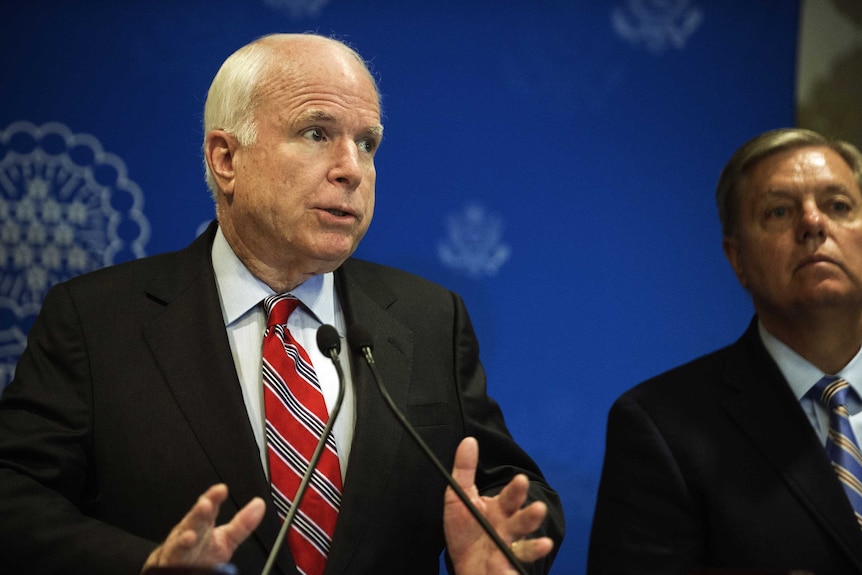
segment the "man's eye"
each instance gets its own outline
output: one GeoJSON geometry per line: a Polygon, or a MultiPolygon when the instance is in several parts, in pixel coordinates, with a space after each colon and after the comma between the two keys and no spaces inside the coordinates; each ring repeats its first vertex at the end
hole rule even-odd
{"type": "Polygon", "coordinates": [[[850,206],[846,202],[840,201],[836,201],[832,203],[833,211],[843,213],[850,211],[850,206]]]}
{"type": "Polygon", "coordinates": [[[771,208],[768,212],[768,216],[771,217],[778,218],[786,216],[788,212],[787,208],[782,206],[771,208]]]}
{"type": "Polygon", "coordinates": [[[357,144],[360,150],[367,153],[370,153],[375,151],[377,147],[377,142],[372,139],[362,139],[357,144]]]}
{"type": "Polygon", "coordinates": [[[324,140],[325,136],[323,130],[319,128],[312,128],[305,131],[303,135],[306,139],[319,142],[324,140]]]}

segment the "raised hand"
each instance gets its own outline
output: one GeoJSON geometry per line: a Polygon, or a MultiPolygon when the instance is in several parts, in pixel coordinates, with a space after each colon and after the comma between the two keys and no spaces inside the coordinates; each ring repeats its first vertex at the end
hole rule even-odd
{"type": "Polygon", "coordinates": [[[254,498],[227,523],[220,526],[215,525],[220,507],[227,497],[229,489],[223,483],[212,486],[202,495],[191,509],[172,530],[164,542],[151,553],[144,566],[142,573],[151,567],[162,566],[196,566],[209,567],[222,563],[229,562],[236,549],[258,526],[264,515],[265,505],[262,499],[254,498]]]}
{"type": "MultiPolygon", "coordinates": [[[[546,504],[538,501],[522,508],[527,498],[529,481],[525,475],[517,475],[494,497],[481,497],[475,484],[475,475],[478,462],[478,442],[469,436],[461,442],[456,452],[452,475],[475,505],[497,531],[503,541],[509,543],[516,557],[523,563],[529,563],[547,555],[553,548],[553,541],[548,537],[529,539],[523,538],[540,527],[547,512],[546,504]]],[[[518,573],[483,530],[451,488],[446,489],[444,508],[444,528],[448,552],[458,575],[506,575],[518,573]]]]}

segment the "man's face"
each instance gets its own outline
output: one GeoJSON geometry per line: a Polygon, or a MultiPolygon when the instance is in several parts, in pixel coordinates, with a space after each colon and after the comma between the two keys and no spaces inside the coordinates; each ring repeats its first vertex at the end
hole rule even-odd
{"type": "Polygon", "coordinates": [[[739,185],[737,233],[723,241],[725,252],[740,282],[752,295],[756,311],[763,318],[786,316],[802,310],[810,311],[820,306],[862,306],[862,194],[850,168],[839,154],[826,147],[808,147],[790,150],[766,157],[755,166],[739,185]]]}
{"type": "Polygon", "coordinates": [[[292,47],[293,65],[270,75],[260,90],[261,100],[255,114],[258,140],[248,148],[237,148],[233,155],[234,178],[225,191],[225,204],[219,210],[225,227],[231,227],[232,245],[244,261],[255,260],[272,269],[280,269],[308,275],[332,271],[351,255],[369,227],[373,214],[376,171],[373,158],[382,137],[378,99],[372,80],[351,54],[339,47],[312,39],[310,49],[292,47]]]}

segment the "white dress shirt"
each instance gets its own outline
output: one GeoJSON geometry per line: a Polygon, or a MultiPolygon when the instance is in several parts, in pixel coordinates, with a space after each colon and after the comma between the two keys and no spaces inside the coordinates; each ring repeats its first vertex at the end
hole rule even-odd
{"type": "MultiPolygon", "coordinates": [[[[252,274],[233,252],[219,227],[212,248],[212,259],[224,322],[249,419],[259,448],[262,467],[268,475],[265,434],[265,414],[262,389],[262,348],[267,319],[262,304],[263,299],[275,293],[271,288],[252,274]]],[[[330,412],[338,393],[338,376],[331,359],[320,352],[316,342],[316,331],[324,323],[335,327],[342,341],[342,351],[339,357],[346,381],[343,405],[333,427],[343,480],[346,473],[355,424],[355,404],[349,357],[345,343],[345,322],[341,306],[336,293],[333,273],[313,276],[290,293],[303,303],[289,317],[287,326],[293,336],[309,355],[321,386],[327,408],[330,412]]]]}

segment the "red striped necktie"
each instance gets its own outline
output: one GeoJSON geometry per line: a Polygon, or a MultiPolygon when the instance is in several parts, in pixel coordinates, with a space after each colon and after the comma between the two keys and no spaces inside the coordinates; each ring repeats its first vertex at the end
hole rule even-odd
{"type": "MultiPolygon", "coordinates": [[[[266,441],[272,493],[278,514],[283,519],[293,504],[295,494],[328,419],[328,414],[320,386],[311,361],[306,352],[292,336],[286,326],[288,317],[300,303],[290,295],[277,295],[265,298],[264,306],[268,319],[263,345],[263,381],[266,422],[266,441]]],[[[298,569],[305,575],[319,575],[323,572],[331,544],[341,498],[342,484],[340,468],[334,436],[330,433],[320,460],[288,532],[287,541],[298,569]]]]}

